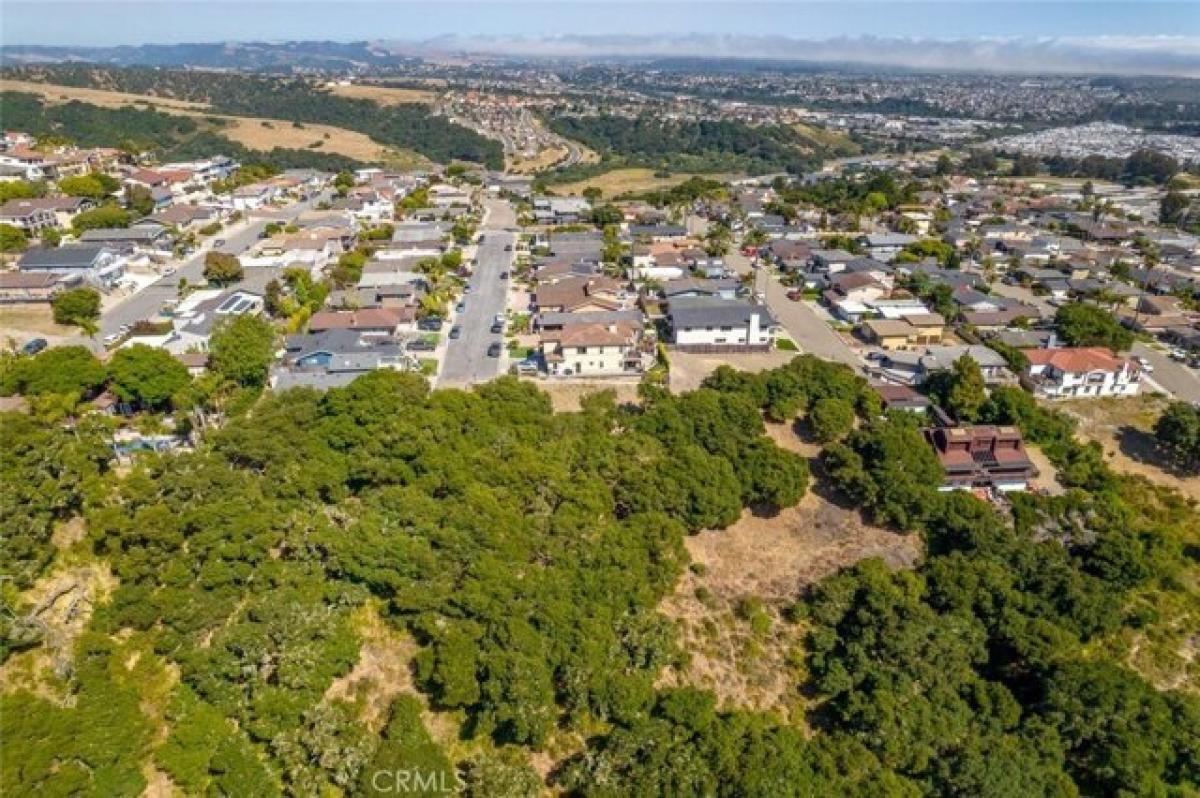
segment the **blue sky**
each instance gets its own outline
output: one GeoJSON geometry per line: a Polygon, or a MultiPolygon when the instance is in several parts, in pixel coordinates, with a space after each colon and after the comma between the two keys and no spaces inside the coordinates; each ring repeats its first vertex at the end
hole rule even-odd
{"type": "Polygon", "coordinates": [[[301,0],[262,2],[111,1],[5,0],[0,5],[0,42],[7,44],[47,44],[102,45],[243,40],[329,39],[336,40],[375,39],[422,40],[445,35],[472,36],[706,34],[772,35],[811,39],[857,36],[934,38],[993,37],[1091,37],[1200,36],[1200,4],[1193,2],[986,2],[968,0],[851,2],[701,3],[644,2],[635,4],[605,0],[527,3],[485,2],[308,2],[301,0]]]}

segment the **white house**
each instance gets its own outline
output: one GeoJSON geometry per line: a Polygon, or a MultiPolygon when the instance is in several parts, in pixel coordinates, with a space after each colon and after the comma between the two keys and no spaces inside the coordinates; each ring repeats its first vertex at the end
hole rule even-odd
{"type": "Polygon", "coordinates": [[[667,315],[671,327],[672,341],[681,350],[718,351],[725,349],[766,350],[772,345],[777,323],[766,307],[746,300],[730,300],[715,298],[696,297],[676,299],[670,302],[667,315]]]}
{"type": "Polygon", "coordinates": [[[1036,394],[1048,397],[1087,397],[1132,396],[1138,393],[1141,383],[1141,370],[1134,361],[1116,356],[1111,350],[1101,347],[1082,347],[1078,348],[1052,348],[1023,350],[1030,364],[1024,378],[1036,394]]]}
{"type": "MultiPolygon", "coordinates": [[[[555,376],[614,376],[636,373],[641,370],[641,357],[638,351],[639,326],[625,322],[591,323],[572,323],[556,330],[543,333],[540,344],[542,354],[548,373],[555,376]]],[[[585,316],[590,314],[572,314],[585,316]]]]}
{"type": "Polygon", "coordinates": [[[41,248],[28,250],[17,263],[21,272],[45,272],[67,275],[74,275],[85,281],[103,286],[113,285],[124,273],[126,261],[111,249],[96,245],[79,245],[56,248],[41,248]]]}

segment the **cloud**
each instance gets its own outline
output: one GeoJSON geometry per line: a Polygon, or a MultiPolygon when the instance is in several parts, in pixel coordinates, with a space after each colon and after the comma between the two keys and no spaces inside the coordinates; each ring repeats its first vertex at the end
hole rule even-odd
{"type": "Polygon", "coordinates": [[[493,36],[444,36],[418,43],[380,42],[394,52],[425,54],[446,53],[540,58],[665,57],[749,58],[788,61],[854,64],[942,71],[955,70],[1014,73],[1135,74],[1200,77],[1200,36],[1111,36],[1085,37],[922,39],[909,38],[851,37],[811,40],[777,36],[689,34],[676,36],[568,35],[493,36]]]}

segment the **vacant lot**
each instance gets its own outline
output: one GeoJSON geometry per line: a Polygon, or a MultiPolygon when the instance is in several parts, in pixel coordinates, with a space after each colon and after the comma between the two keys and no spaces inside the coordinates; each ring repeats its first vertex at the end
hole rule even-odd
{"type": "Polygon", "coordinates": [[[398,166],[427,164],[426,160],[410,151],[389,149],[361,133],[330,125],[300,124],[278,119],[228,116],[214,113],[204,104],[146,95],[0,79],[0,89],[33,93],[54,104],[77,100],[109,108],[118,108],[133,105],[153,108],[163,113],[222,120],[223,124],[215,129],[223,136],[250,149],[268,151],[276,147],[291,149],[311,149],[324,153],[336,154],[362,161],[393,163],[398,166]]]}
{"type": "Polygon", "coordinates": [[[364,84],[354,84],[347,86],[337,86],[331,87],[331,93],[344,97],[369,100],[384,106],[407,104],[431,104],[437,96],[431,91],[415,89],[394,88],[364,84]]]}
{"type": "Polygon", "coordinates": [[[1153,424],[1169,402],[1159,395],[1144,395],[1135,397],[1072,400],[1054,405],[1080,420],[1079,433],[1082,438],[1099,442],[1103,446],[1108,464],[1116,470],[1141,476],[1156,484],[1176,489],[1188,497],[1200,500],[1200,480],[1194,476],[1173,473],[1156,448],[1152,432],[1153,424]]]}
{"type": "Polygon", "coordinates": [[[610,390],[616,394],[616,401],[620,404],[637,402],[637,382],[625,379],[580,381],[572,380],[559,381],[545,380],[533,380],[536,387],[549,396],[555,412],[579,412],[583,397],[603,391],[610,390]]]}
{"type": "Polygon", "coordinates": [[[32,337],[39,336],[47,338],[51,344],[80,343],[81,334],[78,328],[56,324],[53,320],[52,311],[49,305],[8,305],[0,306],[0,347],[12,342],[19,346],[32,337]]]}
{"type": "Polygon", "coordinates": [[[519,174],[530,174],[553,166],[568,156],[570,150],[565,146],[544,148],[531,158],[509,158],[507,164],[507,171],[519,174]]]}
{"type": "MultiPolygon", "coordinates": [[[[668,177],[656,177],[653,169],[644,168],[624,168],[610,171],[585,180],[557,185],[551,187],[554,193],[560,195],[572,194],[579,195],[588,187],[599,188],[604,197],[609,199],[625,194],[642,192],[666,188],[682,183],[696,175],[688,174],[673,174],[668,177]]],[[[721,179],[729,176],[701,175],[700,176],[721,179]]]]}
{"type": "Polygon", "coordinates": [[[721,365],[728,365],[736,369],[749,372],[757,372],[777,367],[788,362],[798,353],[780,350],[772,350],[768,352],[757,353],[699,354],[672,351],[668,353],[670,365],[670,387],[673,393],[680,393],[698,388],[703,380],[721,365]]]}
{"type": "Polygon", "coordinates": [[[691,685],[714,690],[724,705],[776,710],[800,720],[804,700],[792,690],[802,672],[804,627],[784,620],[782,613],[810,585],[862,559],[878,556],[894,568],[912,567],[921,555],[920,539],[914,535],[905,536],[865,523],[857,510],[840,504],[822,485],[814,462],[820,446],[799,436],[791,425],[767,424],[767,433],[779,446],[806,456],[814,466],[815,486],[800,503],[773,516],[761,516],[747,510],[729,529],[704,531],[684,541],[693,564],[659,610],[679,623],[682,643],[692,657],[685,667],[666,670],[660,682],[665,685],[691,685]]]}

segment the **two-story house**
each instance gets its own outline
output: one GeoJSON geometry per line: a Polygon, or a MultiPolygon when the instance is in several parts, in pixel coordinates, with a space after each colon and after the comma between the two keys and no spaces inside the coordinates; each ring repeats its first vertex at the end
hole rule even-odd
{"type": "Polygon", "coordinates": [[[1138,394],[1141,383],[1141,370],[1135,361],[1117,356],[1111,350],[1101,347],[1079,347],[1075,348],[1050,348],[1022,350],[1030,364],[1023,378],[1029,388],[1038,395],[1049,397],[1086,397],[1131,396],[1138,394]]]}

